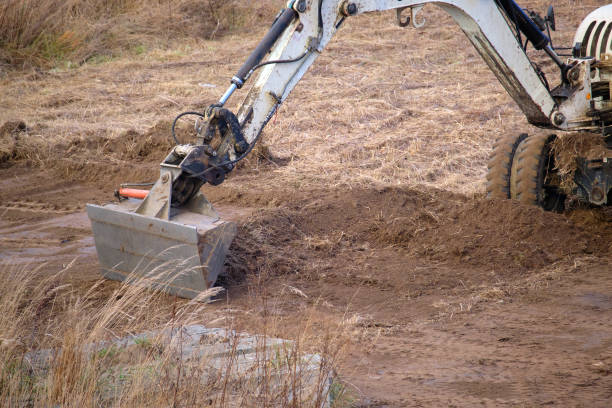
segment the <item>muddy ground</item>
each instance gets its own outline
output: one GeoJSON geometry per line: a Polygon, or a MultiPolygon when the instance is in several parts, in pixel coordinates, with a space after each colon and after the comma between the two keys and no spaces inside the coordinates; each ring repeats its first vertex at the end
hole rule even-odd
{"type": "MultiPolygon", "coordinates": [[[[210,316],[203,316],[203,322],[223,322],[228,316],[236,326],[255,333],[271,312],[277,320],[275,336],[289,335],[297,320],[311,319],[322,328],[333,319],[349,322],[352,340],[338,371],[359,406],[542,406],[607,406],[612,396],[612,297],[610,244],[612,236],[610,211],[576,210],[564,215],[550,214],[512,202],[485,201],[439,190],[388,187],[345,191],[279,191],[271,195],[225,189],[213,194],[220,210],[247,209],[250,216],[237,219],[241,227],[227,263],[227,298],[210,306],[210,316]],[[300,294],[287,295],[287,288],[299,288],[300,294]]],[[[82,206],[87,202],[106,202],[109,193],[92,185],[55,180],[43,172],[17,166],[3,171],[1,239],[3,261],[33,266],[45,262],[39,273],[53,273],[76,258],[71,283],[84,291],[99,279],[91,232],[82,206]]],[[[105,282],[99,290],[101,299],[117,287],[113,282],[105,282]]]]}
{"type": "MultiPolygon", "coordinates": [[[[239,223],[239,231],[226,264],[226,296],[213,304],[201,323],[213,325],[229,321],[236,327],[252,332],[261,331],[262,321],[274,316],[274,336],[291,336],[305,319],[322,335],[341,321],[352,339],[337,370],[356,407],[407,406],[574,406],[607,407],[612,398],[612,211],[573,204],[565,214],[551,214],[510,201],[487,201],[482,192],[486,155],[496,135],[528,128],[516,107],[480,61],[469,69],[434,63],[458,51],[466,61],[475,57],[456,27],[416,30],[409,34],[391,27],[388,14],[385,19],[367,17],[354,24],[307,77],[267,131],[260,156],[241,166],[223,186],[203,190],[219,210],[239,223]],[[379,79],[378,60],[405,60],[401,53],[389,51],[398,35],[412,36],[431,49],[441,41],[444,54],[414,54],[406,72],[379,79]],[[351,118],[316,91],[332,84],[338,85],[329,97],[350,111],[355,100],[368,105],[351,118]],[[480,101],[461,99],[480,82],[480,101]],[[353,41],[367,42],[357,58],[351,53],[353,41]],[[405,76],[417,77],[427,70],[417,89],[405,76]],[[373,88],[356,87],[367,78],[373,88]],[[343,74],[352,67],[351,79],[343,74]]],[[[211,100],[225,87],[214,65],[229,62],[228,74],[242,58],[235,46],[243,40],[229,37],[224,48],[214,41],[194,54],[151,56],[145,61],[120,61],[58,74],[11,74],[3,79],[2,121],[24,120],[25,129],[17,123],[4,128],[0,173],[0,255],[3,267],[30,267],[41,275],[55,273],[72,261],[70,280],[77,291],[84,291],[100,279],[90,226],[83,210],[86,203],[109,203],[118,184],[125,181],[148,181],[156,177],[158,163],[169,147],[169,121],[175,111],[211,100]],[[208,61],[194,82],[195,57],[208,61]],[[217,87],[198,87],[198,80],[217,87]]],[[[99,289],[100,300],[117,286],[107,280],[99,289]]]]}

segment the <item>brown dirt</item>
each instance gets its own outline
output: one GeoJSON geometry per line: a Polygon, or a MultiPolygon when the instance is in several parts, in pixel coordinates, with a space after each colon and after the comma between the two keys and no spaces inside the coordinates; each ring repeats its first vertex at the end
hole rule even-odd
{"type": "MultiPolygon", "coordinates": [[[[487,152],[499,132],[511,133],[528,129],[520,114],[482,64],[453,64],[456,52],[465,61],[477,61],[454,25],[408,32],[394,28],[382,17],[365,17],[351,22],[270,125],[259,153],[241,166],[223,186],[203,190],[220,211],[239,222],[239,232],[227,261],[227,297],[211,306],[201,323],[214,325],[229,321],[250,332],[259,332],[265,319],[273,315],[277,322],[273,336],[291,336],[300,326],[296,322],[310,319],[314,330],[324,334],[331,322],[344,324],[352,335],[349,352],[337,369],[357,407],[444,406],[608,406],[612,394],[612,211],[574,206],[565,214],[552,214],[511,201],[489,201],[482,199],[487,152]],[[398,35],[418,42],[423,51],[396,45],[398,35]],[[364,45],[357,54],[353,46],[358,40],[364,45]],[[390,63],[404,68],[390,73],[390,63]]],[[[76,258],[72,283],[76,294],[83,292],[99,279],[97,261],[83,205],[110,201],[119,182],[155,180],[159,162],[170,148],[169,117],[182,106],[198,109],[215,98],[242,59],[243,38],[235,38],[177,59],[166,54],[60,74],[17,78],[5,92],[14,99],[0,100],[1,122],[22,118],[29,125],[18,133],[0,132],[2,139],[14,142],[0,172],[0,262],[24,267],[44,265],[35,273],[50,274],[76,258]],[[47,103],[43,118],[26,106],[47,103]],[[218,86],[214,90],[194,89],[203,81],[218,86]],[[63,86],[62,97],[52,88],[63,86]]],[[[574,11],[588,6],[562,3],[557,16],[579,20],[574,11]]],[[[106,281],[99,287],[100,303],[117,285],[106,281]]],[[[251,47],[258,37],[246,39],[251,47]]]]}
{"type": "MultiPolygon", "coordinates": [[[[564,215],[547,213],[509,201],[487,201],[441,190],[388,187],[338,191],[321,188],[309,191],[284,190],[262,193],[220,187],[210,194],[222,212],[250,208],[249,215],[236,218],[241,228],[227,261],[227,302],[212,307],[204,322],[230,318],[237,327],[256,332],[271,312],[279,319],[275,335],[290,335],[295,320],[311,318],[324,330],[328,321],[345,321],[354,337],[339,372],[363,406],[447,406],[546,404],[569,405],[577,399],[603,407],[608,399],[612,361],[612,332],[607,324],[612,315],[612,289],[608,281],[612,249],[612,212],[600,209],[578,209],[564,215]],[[305,297],[287,294],[287,288],[297,288],[305,297]]],[[[75,270],[80,272],[69,280],[77,290],[85,290],[99,279],[91,233],[82,209],[85,202],[102,202],[110,195],[93,184],[56,181],[38,172],[16,167],[4,172],[0,249],[4,261],[20,265],[47,262],[41,273],[52,272],[76,258],[75,270]],[[36,179],[46,187],[30,187],[36,179]]],[[[116,283],[106,281],[100,288],[100,302],[116,288],[116,283]]]]}
{"type": "Polygon", "coordinates": [[[579,220],[573,221],[566,216],[548,213],[534,207],[523,206],[513,201],[470,200],[463,196],[447,192],[434,190],[417,190],[388,187],[377,189],[356,189],[347,192],[311,191],[302,197],[289,193],[267,194],[263,197],[239,196],[218,197],[217,202],[245,203],[261,205],[282,204],[282,212],[276,209],[265,210],[259,215],[263,220],[250,226],[251,231],[258,231],[265,225],[269,237],[278,237],[280,241],[271,241],[272,245],[279,247],[290,237],[295,240],[307,240],[313,248],[334,254],[346,244],[361,243],[382,248],[394,248],[405,252],[416,258],[475,267],[486,267],[492,265],[504,265],[497,273],[510,276],[551,264],[566,258],[594,254],[598,256],[609,254],[611,250],[610,212],[605,210],[593,210],[588,213],[597,213],[598,221],[587,226],[579,220]]]}

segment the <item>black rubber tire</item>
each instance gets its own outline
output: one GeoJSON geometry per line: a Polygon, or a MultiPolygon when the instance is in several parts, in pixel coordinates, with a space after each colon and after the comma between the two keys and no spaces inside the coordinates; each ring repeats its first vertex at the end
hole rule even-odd
{"type": "Polygon", "coordinates": [[[529,137],[521,142],[516,151],[512,164],[510,186],[511,184],[511,198],[526,204],[539,206],[547,211],[564,212],[566,196],[558,187],[558,178],[556,174],[554,156],[551,152],[551,144],[556,139],[555,135],[546,136],[542,135],[529,137]]]}
{"type": "Polygon", "coordinates": [[[488,162],[488,167],[486,188],[487,198],[492,199],[507,199],[511,198],[510,185],[511,173],[511,169],[515,153],[520,143],[529,136],[524,133],[517,136],[506,136],[497,140],[493,146],[493,149],[488,162]]]}

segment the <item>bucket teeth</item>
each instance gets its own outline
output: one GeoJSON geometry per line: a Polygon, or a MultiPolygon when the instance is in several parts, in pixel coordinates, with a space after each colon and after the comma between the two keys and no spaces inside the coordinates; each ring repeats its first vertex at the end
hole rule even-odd
{"type": "Polygon", "coordinates": [[[177,296],[193,299],[213,286],[218,276],[222,272],[225,258],[230,245],[236,233],[236,225],[232,222],[221,220],[182,209],[169,220],[136,214],[134,210],[138,203],[130,200],[118,205],[110,204],[105,206],[87,205],[87,212],[91,222],[102,275],[107,278],[120,281],[137,281],[154,289],[158,289],[177,296]]]}

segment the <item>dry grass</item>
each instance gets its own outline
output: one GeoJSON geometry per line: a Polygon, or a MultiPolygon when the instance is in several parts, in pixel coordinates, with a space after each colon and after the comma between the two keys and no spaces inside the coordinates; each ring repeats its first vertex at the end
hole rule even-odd
{"type": "MultiPolygon", "coordinates": [[[[282,160],[284,165],[268,167],[268,176],[291,188],[307,188],[320,185],[351,187],[358,185],[426,185],[471,194],[481,194],[491,143],[502,134],[542,132],[529,126],[515,103],[506,93],[451,18],[433,5],[423,10],[430,23],[419,30],[395,27],[393,13],[370,14],[348,20],[329,46],[267,127],[264,139],[269,154],[282,160]]],[[[181,110],[203,109],[222,94],[229,80],[261,37],[268,24],[257,25],[258,33],[247,37],[229,35],[220,40],[198,42],[171,49],[153,49],[136,58],[126,56],[102,65],[87,64],[77,69],[50,73],[10,73],[1,82],[5,90],[0,100],[0,121],[22,119],[29,125],[31,141],[40,136],[51,144],[68,143],[75,138],[89,138],[95,135],[118,137],[131,128],[143,133],[160,120],[170,120],[181,110]]],[[[584,16],[602,2],[555,1],[559,29],[553,36],[558,45],[571,43],[575,29],[584,16]]],[[[545,11],[547,1],[530,1],[523,5],[545,11]]],[[[249,182],[249,175],[235,179],[237,189],[249,182]]],[[[244,90],[230,102],[235,107],[241,100],[244,90]]],[[[259,184],[260,174],[253,172],[252,181],[259,184]]],[[[548,76],[552,83],[557,76],[548,76]]]]}
{"type": "Polygon", "coordinates": [[[134,1],[122,0],[7,0],[0,5],[0,59],[14,65],[54,66],[59,63],[80,64],[89,60],[112,56],[127,51],[138,54],[148,47],[166,43],[171,39],[198,38],[210,39],[232,30],[241,29],[263,16],[270,16],[273,9],[268,2],[261,2],[256,6],[245,7],[240,1],[202,0],[138,0],[134,1]]]}
{"type": "MultiPolygon", "coordinates": [[[[424,12],[430,23],[421,29],[402,29],[395,26],[392,13],[371,14],[349,19],[267,128],[264,140],[271,155],[283,160],[287,165],[273,166],[269,176],[290,187],[306,188],[322,184],[349,187],[357,185],[426,185],[471,194],[481,194],[491,143],[502,134],[542,132],[529,126],[520,111],[449,16],[434,6],[427,6],[424,12]]],[[[101,134],[113,138],[133,128],[143,133],[162,118],[167,121],[182,110],[202,109],[219,98],[231,77],[262,35],[226,36],[221,40],[204,42],[169,50],[153,49],[137,59],[127,57],[102,65],[87,65],[77,69],[50,74],[10,75],[3,81],[6,91],[0,101],[0,121],[22,119],[30,126],[32,138],[38,135],[54,144],[101,134]]],[[[570,44],[576,27],[584,16],[601,2],[556,1],[558,30],[553,36],[557,44],[570,44]]],[[[531,1],[524,4],[536,10],[544,10],[547,2],[531,1]]],[[[241,100],[240,95],[231,100],[234,108],[241,100]]],[[[259,25],[259,33],[265,31],[268,23],[259,25]]],[[[542,62],[543,69],[550,69],[552,64],[542,62]]],[[[249,182],[242,177],[236,186],[249,182]]],[[[549,79],[554,83],[557,77],[550,74],[549,79]]]]}
{"type": "Polygon", "coordinates": [[[238,369],[239,355],[237,349],[242,337],[228,327],[227,338],[219,340],[228,344],[228,355],[215,363],[214,356],[197,354],[189,359],[182,358],[181,328],[204,320],[207,314],[207,305],[193,301],[162,302],[163,294],[149,291],[138,282],[131,286],[121,285],[105,299],[98,299],[101,282],[84,293],[65,283],[67,274],[74,272],[69,264],[66,269],[44,280],[37,270],[7,266],[0,268],[4,281],[0,290],[0,406],[48,406],[77,407],[110,406],[205,406],[236,407],[241,406],[322,407],[331,392],[340,397],[341,387],[337,384],[329,388],[335,366],[347,339],[340,331],[315,337],[308,321],[303,322],[302,329],[292,342],[276,347],[266,347],[266,332],[273,329],[275,323],[273,317],[264,321],[261,328],[264,335],[256,337],[257,358],[253,366],[246,371],[238,369]],[[132,348],[117,346],[107,342],[129,334],[148,332],[152,330],[160,330],[153,339],[137,342],[132,348]],[[306,368],[311,362],[303,357],[305,352],[319,351],[322,357],[315,367],[314,381],[309,378],[306,368]]]}
{"type": "MultiPolygon", "coordinates": [[[[346,186],[376,184],[424,185],[472,194],[483,192],[487,158],[493,141],[502,135],[523,132],[543,132],[528,125],[515,103],[506,93],[451,18],[435,7],[429,6],[423,10],[428,22],[423,29],[404,30],[393,25],[393,15],[385,13],[349,20],[294,93],[287,104],[282,108],[267,140],[273,153],[280,156],[298,155],[290,169],[276,170],[291,186],[304,187],[310,184],[331,183],[346,186]]],[[[576,27],[584,16],[600,2],[552,2],[557,6],[558,32],[553,34],[557,45],[570,44],[576,27]]],[[[541,11],[545,10],[546,2],[532,1],[520,4],[541,11]]],[[[557,75],[548,76],[552,83],[557,82],[557,75]]],[[[548,61],[542,68],[552,68],[548,61]]]]}

